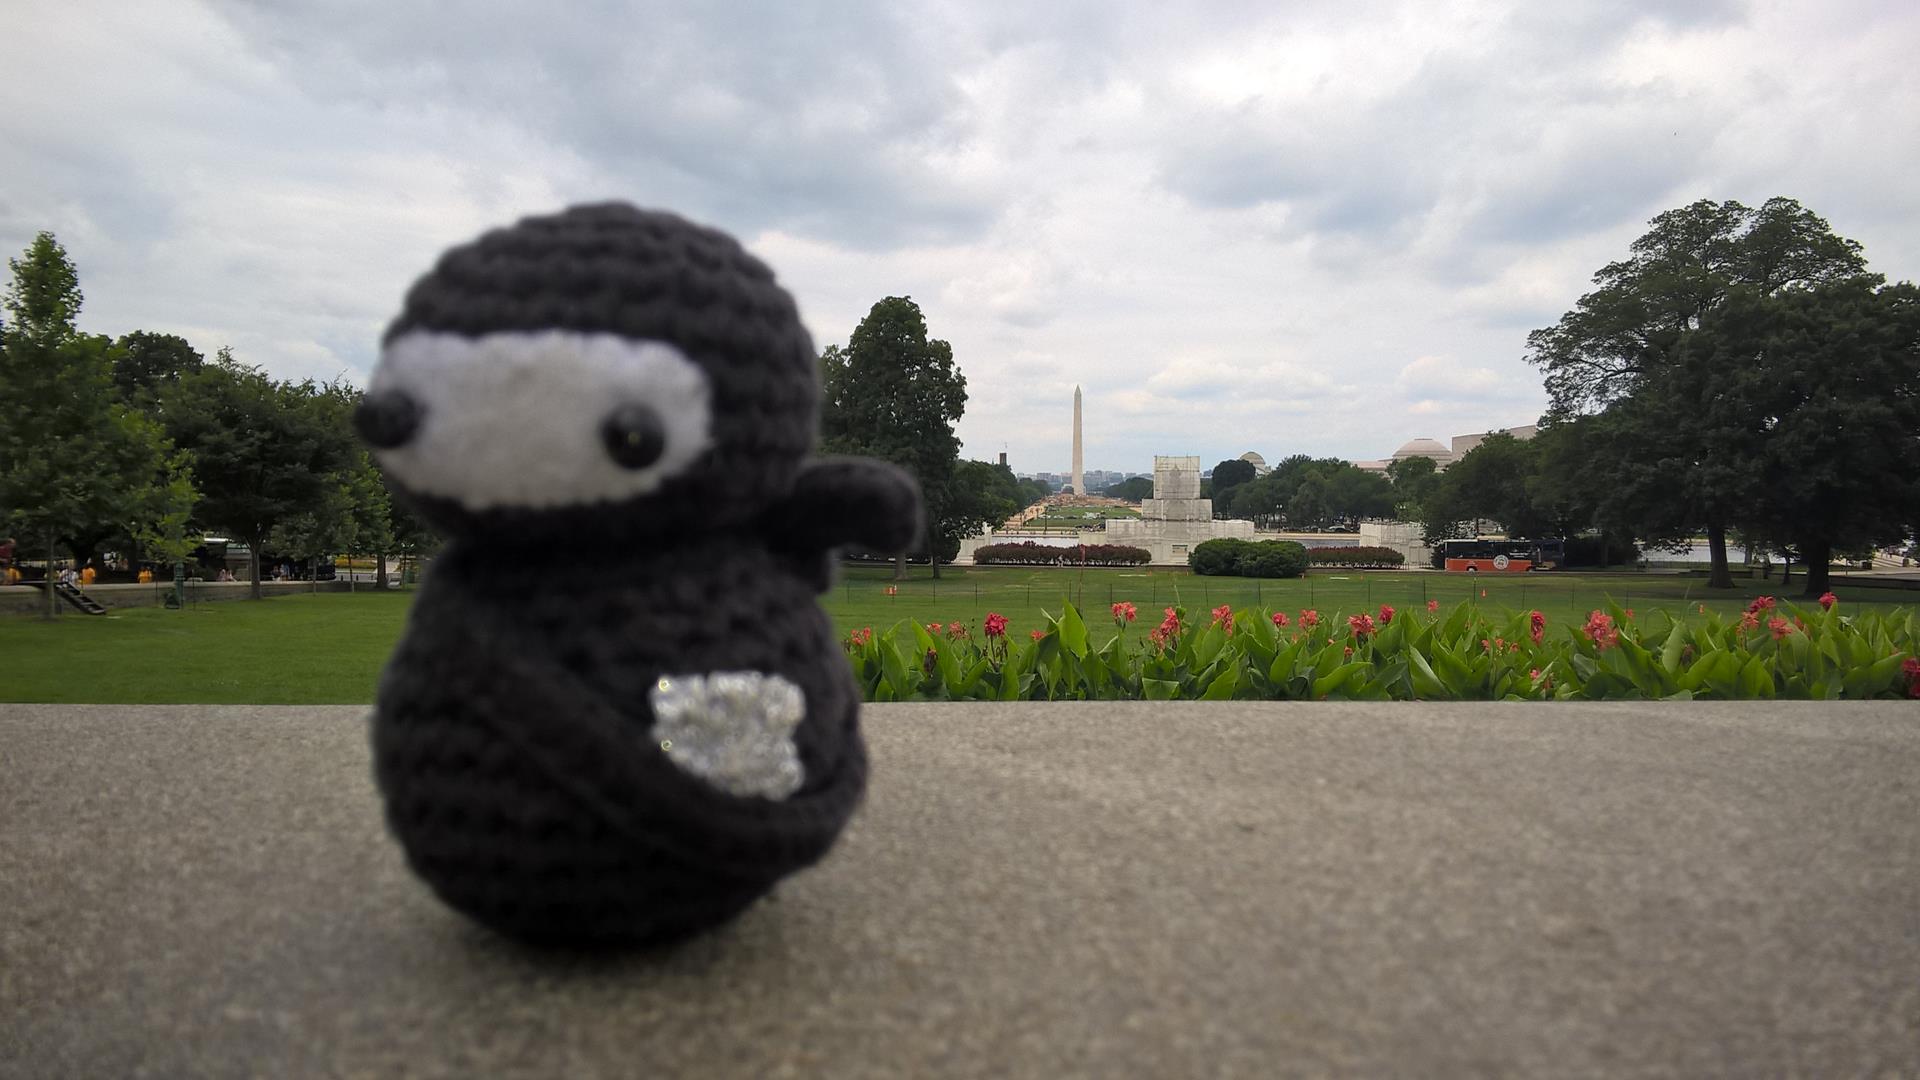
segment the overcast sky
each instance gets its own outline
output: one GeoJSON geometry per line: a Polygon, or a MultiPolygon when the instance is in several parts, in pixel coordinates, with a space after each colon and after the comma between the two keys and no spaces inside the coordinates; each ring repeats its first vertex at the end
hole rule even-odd
{"type": "Polygon", "coordinates": [[[969,379],[964,451],[985,460],[1005,449],[1020,472],[1066,468],[1073,385],[1085,387],[1087,467],[1147,470],[1153,454],[1383,457],[1404,441],[1533,422],[1546,399],[1523,355],[1526,332],[1555,321],[1658,212],[1696,200],[1796,197],[1864,246],[1872,267],[1896,279],[1920,278],[1920,6],[1913,3],[1355,3],[875,3],[650,4],[33,2],[9,0],[0,46],[0,248],[17,255],[41,228],[54,231],[81,269],[86,331],[174,331],[210,355],[222,343],[280,377],[364,379],[405,287],[447,246],[528,213],[609,197],[673,210],[737,234],[794,292],[817,346],[840,342],[878,298],[911,294],[969,379]]]}

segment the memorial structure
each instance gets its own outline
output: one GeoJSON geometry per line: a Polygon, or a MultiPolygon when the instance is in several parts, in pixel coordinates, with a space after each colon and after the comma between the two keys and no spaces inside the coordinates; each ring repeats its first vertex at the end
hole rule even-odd
{"type": "Polygon", "coordinates": [[[1251,520],[1213,520],[1211,499],[1201,498],[1201,468],[1198,456],[1156,456],[1154,460],[1154,497],[1142,501],[1140,519],[1113,519],[1106,524],[1107,543],[1139,547],[1150,551],[1152,564],[1186,566],[1192,548],[1203,541],[1219,538],[1253,539],[1255,530],[1251,520]]]}
{"type": "Polygon", "coordinates": [[[1071,489],[1073,494],[1083,496],[1087,494],[1084,478],[1082,428],[1082,395],[1080,387],[1076,384],[1073,402],[1073,420],[1071,446],[1071,489]]]}

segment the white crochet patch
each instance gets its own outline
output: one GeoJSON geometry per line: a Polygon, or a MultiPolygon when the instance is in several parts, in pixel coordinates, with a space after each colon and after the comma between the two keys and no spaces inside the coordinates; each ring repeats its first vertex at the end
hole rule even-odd
{"type": "Polygon", "coordinates": [[[783,799],[799,789],[804,777],[792,736],[805,714],[803,694],[797,685],[776,675],[745,671],[661,676],[648,694],[655,720],[654,734],[669,759],[679,768],[732,795],[783,799]]]}
{"type": "Polygon", "coordinates": [[[469,509],[544,508],[622,500],[654,491],[668,478],[687,468],[710,444],[710,387],[705,373],[676,348],[663,342],[559,331],[502,332],[477,338],[430,332],[409,332],[391,341],[371,377],[368,391],[401,390],[424,407],[421,427],[403,446],[376,452],[381,465],[414,491],[453,499],[469,509]],[[655,409],[666,430],[661,458],[645,468],[627,469],[608,456],[600,427],[613,409],[632,403],[655,409]]]}

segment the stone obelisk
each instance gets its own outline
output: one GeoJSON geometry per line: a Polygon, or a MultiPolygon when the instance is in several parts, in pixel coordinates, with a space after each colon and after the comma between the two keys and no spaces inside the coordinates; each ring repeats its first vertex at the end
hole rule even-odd
{"type": "Polygon", "coordinates": [[[1071,466],[1071,481],[1073,493],[1078,496],[1086,496],[1083,469],[1082,414],[1082,396],[1080,387],[1076,385],[1074,395],[1071,466]]]}

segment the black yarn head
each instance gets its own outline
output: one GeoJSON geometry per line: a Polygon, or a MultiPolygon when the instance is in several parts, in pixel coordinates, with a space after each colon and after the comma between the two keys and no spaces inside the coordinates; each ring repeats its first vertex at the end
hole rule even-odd
{"type": "MultiPolygon", "coordinates": [[[[511,534],[527,540],[575,538],[584,530],[600,541],[643,540],[666,529],[727,528],[748,520],[786,493],[815,438],[819,396],[817,358],[791,296],[775,282],[772,272],[729,236],[670,214],[606,202],[530,218],[450,250],[409,291],[401,311],[385,332],[383,345],[415,330],[477,338],[496,333],[557,330],[669,343],[706,372],[711,388],[711,446],[696,462],[651,493],[615,503],[530,510],[505,507],[473,511],[454,500],[398,487],[426,518],[450,533],[511,534]]],[[[643,416],[610,420],[602,434],[616,460],[642,459],[652,443],[643,416]]],[[[396,422],[389,409],[362,419],[369,441],[390,437],[396,422]]]]}

